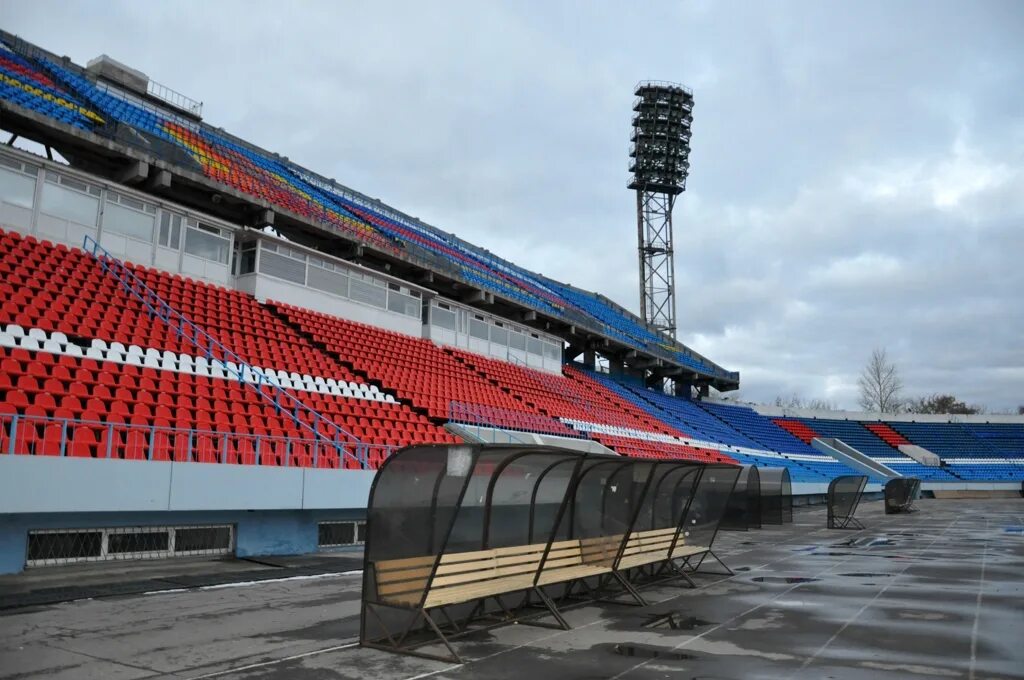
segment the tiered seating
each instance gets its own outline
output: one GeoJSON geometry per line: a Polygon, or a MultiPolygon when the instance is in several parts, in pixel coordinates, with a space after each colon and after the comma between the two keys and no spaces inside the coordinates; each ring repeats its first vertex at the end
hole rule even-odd
{"type": "Polygon", "coordinates": [[[771,421],[804,442],[809,443],[814,439],[820,436],[817,432],[806,424],[798,420],[793,420],[781,418],[773,418],[771,421]]]}
{"type": "Polygon", "coordinates": [[[594,378],[626,398],[631,399],[640,406],[649,409],[667,422],[688,433],[694,438],[703,441],[719,443],[728,446],[737,446],[755,448],[761,448],[760,444],[741,433],[704,411],[696,404],[686,399],[669,395],[634,384],[625,383],[599,374],[593,374],[594,378]]]}
{"type": "Polygon", "coordinates": [[[103,124],[103,119],[95,113],[82,105],[70,94],[28,61],[0,45],[0,99],[14,103],[36,112],[82,129],[89,129],[98,123],[103,124]]]}
{"type": "Polygon", "coordinates": [[[798,421],[818,432],[823,437],[838,439],[864,454],[878,460],[883,464],[901,474],[937,481],[956,481],[957,478],[941,468],[935,468],[923,465],[889,445],[859,422],[844,420],[818,419],[805,420],[798,421]]]}
{"type": "MultiPolygon", "coordinates": [[[[88,410],[166,427],[202,429],[231,427],[236,433],[290,433],[273,415],[273,406],[252,388],[227,379],[228,373],[205,358],[190,355],[197,350],[158,320],[149,318],[139,304],[82,252],[0,231],[0,293],[5,301],[0,305],[0,342],[26,352],[21,358],[24,372],[53,355],[104,363],[106,372],[128,381],[143,374],[151,381],[169,378],[179,382],[157,391],[148,386],[122,395],[116,401],[123,404],[88,410]],[[208,403],[189,400],[190,377],[236,387],[208,403]],[[160,404],[168,409],[157,414],[155,399],[166,393],[181,395],[186,403],[160,404]]],[[[359,378],[314,347],[248,295],[138,268],[136,273],[171,304],[253,365],[266,367],[267,373],[299,399],[350,432],[364,443],[380,447],[417,443],[457,441],[449,433],[359,378]]],[[[43,415],[68,416],[50,411],[45,390],[29,390],[5,400],[22,414],[39,399],[43,415]]],[[[91,385],[87,375],[83,374],[83,385],[91,385]]]]}
{"type": "Polygon", "coordinates": [[[865,428],[872,432],[880,439],[891,447],[896,449],[900,446],[910,444],[911,442],[884,423],[875,422],[873,423],[864,423],[865,428]]]}
{"type": "MultiPolygon", "coordinates": [[[[30,87],[13,76],[22,74],[11,69],[11,85],[0,89],[0,97],[11,103],[33,107],[45,115],[67,122],[69,108],[82,119],[69,121],[83,126],[101,117],[135,129],[148,154],[160,154],[164,162],[197,171],[235,191],[296,214],[393,255],[409,257],[489,291],[574,324],[593,327],[629,345],[672,358],[705,373],[728,375],[725,371],[684,351],[665,337],[648,329],[638,318],[599,295],[564,285],[505,261],[486,250],[364,200],[356,200],[352,194],[277,155],[261,150],[220,130],[155,107],[145,107],[97,87],[83,70],[68,62],[57,62],[28,45],[17,43],[7,47],[24,51],[24,57],[5,50],[8,60],[29,72],[34,79],[30,87]],[[24,100],[25,88],[54,87],[74,93],[74,98],[99,113],[94,113],[72,102],[60,100],[59,105],[50,105],[50,92],[24,100]]],[[[128,144],[130,137],[121,134],[117,141],[128,144]]]]}
{"type": "Polygon", "coordinates": [[[565,375],[560,376],[492,359],[454,348],[446,348],[445,351],[473,370],[504,388],[541,412],[563,420],[595,440],[624,455],[668,459],[686,459],[731,462],[729,458],[715,449],[689,446],[677,440],[682,434],[607,388],[604,384],[594,382],[590,375],[571,367],[565,367],[565,375]]]}
{"type": "Polygon", "coordinates": [[[985,442],[1008,458],[1015,458],[1019,460],[1020,464],[1024,465],[1024,424],[1002,423],[963,423],[963,428],[974,437],[985,442]]]}
{"type": "Polygon", "coordinates": [[[674,460],[685,459],[703,462],[719,462],[730,463],[734,462],[733,458],[724,455],[718,450],[701,447],[697,447],[611,435],[595,434],[595,440],[623,455],[634,457],[667,460],[674,460]]]}
{"type": "Polygon", "coordinates": [[[986,439],[976,437],[960,423],[945,423],[889,422],[888,426],[914,443],[923,447],[939,456],[956,476],[966,480],[999,480],[1016,481],[1024,478],[1024,466],[1019,465],[1019,459],[1007,456],[1006,452],[994,446],[986,439]]]}
{"type": "Polygon", "coordinates": [[[431,418],[441,421],[449,418],[453,401],[482,407],[479,412],[491,416],[493,425],[511,429],[528,429],[555,434],[573,435],[572,430],[556,420],[548,418],[534,407],[504,391],[430,341],[279,303],[271,303],[278,312],[341,360],[406,401],[421,409],[431,418]]]}
{"type": "Polygon", "coordinates": [[[818,451],[809,446],[805,441],[794,436],[787,430],[780,427],[770,419],[759,414],[749,407],[702,401],[698,405],[707,412],[727,423],[736,430],[744,434],[768,450],[811,455],[821,455],[818,451]]]}

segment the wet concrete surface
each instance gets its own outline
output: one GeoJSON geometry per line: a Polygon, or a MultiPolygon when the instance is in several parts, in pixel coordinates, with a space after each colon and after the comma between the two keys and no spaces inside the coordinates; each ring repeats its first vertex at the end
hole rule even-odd
{"type": "Polygon", "coordinates": [[[468,663],[455,665],[357,648],[359,576],[328,576],[117,597],[0,612],[0,678],[242,678],[316,680],[351,678],[530,678],[534,680],[585,680],[591,678],[834,678],[839,679],[936,678],[995,679],[1024,678],[1024,536],[1014,528],[1024,526],[1024,500],[921,500],[916,514],[884,516],[881,502],[864,503],[857,513],[868,529],[854,532],[826,529],[823,508],[797,509],[794,525],[720,535],[715,549],[736,575],[698,574],[696,590],[669,585],[645,589],[650,607],[587,604],[564,613],[574,629],[562,631],[514,625],[471,634],[454,643],[468,663]]]}

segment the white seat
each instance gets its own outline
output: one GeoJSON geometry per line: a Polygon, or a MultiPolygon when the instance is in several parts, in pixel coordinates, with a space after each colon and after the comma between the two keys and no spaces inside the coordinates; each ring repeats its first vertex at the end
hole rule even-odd
{"type": "Polygon", "coordinates": [[[147,367],[159,369],[162,368],[161,361],[159,358],[147,355],[143,357],[143,365],[147,367]]]}
{"type": "Polygon", "coordinates": [[[41,343],[48,339],[47,333],[41,329],[35,328],[31,328],[28,332],[28,336],[36,339],[40,341],[41,343]]]}
{"type": "Polygon", "coordinates": [[[210,377],[211,375],[210,370],[210,366],[207,364],[201,364],[197,362],[194,367],[194,372],[197,376],[201,376],[210,377]]]}
{"type": "Polygon", "coordinates": [[[382,396],[384,396],[384,401],[390,403],[397,403],[392,395],[388,394],[382,396]]]}
{"type": "Polygon", "coordinates": [[[337,396],[342,396],[342,391],[336,384],[332,386],[327,386],[328,393],[337,396]]]}
{"type": "Polygon", "coordinates": [[[373,394],[379,393],[379,390],[376,385],[369,385],[367,390],[371,393],[375,393],[373,394]]]}
{"type": "Polygon", "coordinates": [[[338,386],[338,382],[333,378],[327,378],[326,383],[327,387],[338,386]]]}
{"type": "Polygon", "coordinates": [[[91,342],[91,347],[104,351],[108,350],[108,346],[105,340],[99,339],[93,339],[91,342]]]}
{"type": "Polygon", "coordinates": [[[77,345],[69,343],[64,349],[64,353],[70,356],[81,357],[83,356],[83,351],[81,347],[77,345]]]}
{"type": "Polygon", "coordinates": [[[147,348],[145,351],[145,357],[155,359],[158,363],[161,359],[161,351],[154,348],[147,348]]]}
{"type": "Polygon", "coordinates": [[[145,353],[142,347],[132,344],[127,347],[126,355],[131,355],[144,356],[145,353]]]}
{"type": "Polygon", "coordinates": [[[164,350],[161,357],[165,360],[169,359],[177,363],[178,361],[178,356],[175,352],[168,350],[164,350]]]}
{"type": "Polygon", "coordinates": [[[65,345],[69,344],[67,337],[64,333],[60,332],[52,332],[50,338],[51,340],[58,343],[58,344],[65,345]]]}
{"type": "Polygon", "coordinates": [[[124,363],[124,358],[125,354],[112,348],[106,351],[105,354],[106,360],[120,363],[124,363]]]}
{"type": "Polygon", "coordinates": [[[351,398],[355,396],[352,391],[347,388],[345,388],[341,390],[342,394],[342,396],[351,398]]]}
{"type": "Polygon", "coordinates": [[[121,354],[127,354],[127,349],[122,343],[118,342],[113,342],[109,344],[108,349],[119,352],[121,354]]]}
{"type": "Polygon", "coordinates": [[[177,358],[169,357],[165,354],[161,359],[159,363],[162,370],[179,371],[179,365],[176,359],[177,358]]]}
{"type": "Polygon", "coordinates": [[[296,372],[292,372],[288,374],[289,380],[293,383],[302,383],[302,376],[296,372]]]}
{"type": "Polygon", "coordinates": [[[322,376],[316,376],[314,379],[314,383],[321,386],[325,386],[328,384],[322,376]]]}
{"type": "Polygon", "coordinates": [[[42,342],[42,350],[48,352],[60,354],[64,353],[64,346],[51,339],[48,339],[42,342]]]}
{"type": "Polygon", "coordinates": [[[99,348],[95,347],[89,347],[86,351],[85,356],[88,358],[94,359],[98,361],[106,361],[106,356],[105,351],[99,348]]]}
{"type": "Polygon", "coordinates": [[[20,325],[16,324],[8,324],[6,327],[6,333],[7,333],[16,338],[20,338],[25,336],[25,331],[20,325]]]}
{"type": "Polygon", "coordinates": [[[126,354],[125,357],[125,363],[130,365],[141,366],[143,365],[143,358],[141,354],[126,354]]]}
{"type": "Polygon", "coordinates": [[[17,338],[13,335],[9,333],[5,332],[0,332],[0,346],[7,347],[17,347],[18,345],[17,338]]]}
{"type": "Polygon", "coordinates": [[[40,349],[39,340],[33,337],[25,336],[20,338],[19,339],[19,345],[20,347],[28,350],[37,351],[40,349]]]}

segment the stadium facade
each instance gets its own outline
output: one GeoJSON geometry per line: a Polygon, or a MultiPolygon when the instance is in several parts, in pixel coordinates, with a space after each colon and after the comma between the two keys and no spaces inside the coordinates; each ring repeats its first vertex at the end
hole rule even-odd
{"type": "Polygon", "coordinates": [[[82,66],[0,31],[0,125],[9,143],[0,149],[0,572],[75,561],[225,553],[252,555],[304,553],[358,543],[372,471],[397,447],[423,443],[504,442],[547,444],[644,458],[731,462],[789,469],[795,494],[820,494],[835,475],[861,473],[878,483],[895,476],[919,476],[926,490],[972,487],[1019,488],[1024,475],[1024,418],[1007,416],[942,417],[796,412],[689,398],[692,393],[738,388],[739,376],[667,336],[604,297],[535,273],[201,121],[201,106],[106,57],[82,66]],[[36,143],[45,156],[15,148],[18,138],[36,143]],[[610,371],[596,371],[598,356],[610,371]]]}

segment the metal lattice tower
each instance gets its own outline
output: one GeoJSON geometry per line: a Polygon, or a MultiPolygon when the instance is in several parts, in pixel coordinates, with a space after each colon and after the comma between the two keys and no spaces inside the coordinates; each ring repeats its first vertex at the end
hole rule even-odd
{"type": "Polygon", "coordinates": [[[633,175],[628,187],[636,191],[641,314],[647,323],[674,338],[676,330],[675,284],[672,212],[676,197],[684,191],[688,173],[693,100],[692,92],[678,84],[650,81],[638,84],[635,91],[632,143],[630,149],[630,171],[633,175]]]}

